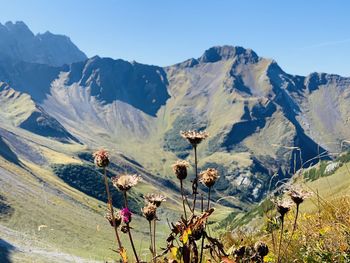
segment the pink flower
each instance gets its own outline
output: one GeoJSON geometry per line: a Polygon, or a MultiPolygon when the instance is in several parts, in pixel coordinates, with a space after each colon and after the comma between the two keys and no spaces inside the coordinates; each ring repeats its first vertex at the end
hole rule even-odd
{"type": "Polygon", "coordinates": [[[128,208],[122,208],[124,209],[120,210],[120,214],[124,223],[129,223],[131,220],[132,213],[131,212],[128,208]]]}

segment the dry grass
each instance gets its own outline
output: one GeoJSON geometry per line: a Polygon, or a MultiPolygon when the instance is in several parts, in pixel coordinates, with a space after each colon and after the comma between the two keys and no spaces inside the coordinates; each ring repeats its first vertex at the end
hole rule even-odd
{"type": "MultiPolygon", "coordinates": [[[[320,200],[319,205],[319,211],[311,213],[303,213],[298,221],[296,232],[291,237],[291,232],[294,216],[292,211],[287,218],[286,225],[287,231],[283,234],[286,241],[282,246],[283,256],[283,262],[289,262],[293,261],[300,262],[349,262],[350,258],[350,197],[346,196],[329,201],[320,200]]],[[[267,260],[273,262],[276,258],[276,253],[272,251],[268,256],[267,260]]],[[[272,243],[269,235],[266,240],[270,245],[272,243]]]]}

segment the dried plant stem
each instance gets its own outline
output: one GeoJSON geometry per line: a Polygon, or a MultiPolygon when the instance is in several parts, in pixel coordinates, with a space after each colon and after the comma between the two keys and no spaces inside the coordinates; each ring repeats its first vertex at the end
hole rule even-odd
{"type": "MultiPolygon", "coordinates": [[[[129,225],[129,221],[127,224],[126,222],[128,234],[129,238],[132,248],[136,261],[138,263],[140,262],[138,258],[137,254],[133,240],[131,233],[130,227],[129,225]]],[[[124,193],[124,198],[125,208],[128,208],[127,193],[126,191],[122,192],[124,193]]]]}
{"type": "Polygon", "coordinates": [[[276,231],[272,230],[271,233],[272,243],[273,247],[273,251],[276,251],[276,243],[275,236],[274,232],[276,231]]]}
{"type": "Polygon", "coordinates": [[[322,227],[321,212],[320,196],[318,190],[318,188],[316,192],[317,194],[317,199],[318,215],[318,225],[320,229],[322,227]]]}
{"type": "Polygon", "coordinates": [[[153,246],[154,260],[157,255],[156,248],[156,223],[157,219],[154,219],[153,222],[153,246]]]}
{"type": "MultiPolygon", "coordinates": [[[[203,233],[201,245],[200,258],[200,263],[202,263],[203,258],[204,242],[205,237],[203,233]]],[[[211,192],[211,187],[209,187],[208,190],[208,195],[207,206],[207,210],[211,209],[210,208],[210,204],[211,192]]],[[[202,213],[203,211],[203,197],[202,199],[202,213]]],[[[205,227],[206,229],[206,224],[205,227]]]]}
{"type": "Polygon", "coordinates": [[[193,213],[192,207],[191,206],[187,198],[187,196],[184,196],[186,203],[190,211],[193,213]]]}
{"type": "Polygon", "coordinates": [[[210,204],[211,192],[211,187],[209,187],[208,192],[208,197],[207,210],[211,209],[210,208],[210,204]]]}
{"type": "Polygon", "coordinates": [[[190,263],[191,253],[189,246],[186,243],[183,247],[183,249],[182,258],[184,263],[190,263]]]}
{"type": "Polygon", "coordinates": [[[280,257],[280,253],[281,249],[283,236],[284,226],[284,216],[282,216],[281,221],[282,222],[281,227],[280,237],[278,251],[277,263],[280,263],[281,261],[280,257]]]}
{"type": "Polygon", "coordinates": [[[297,204],[296,207],[296,214],[294,220],[293,227],[290,237],[286,246],[282,255],[282,260],[284,256],[287,251],[288,248],[290,244],[296,229],[297,225],[297,221],[299,213],[299,205],[301,204],[297,204]]]}
{"type": "Polygon", "coordinates": [[[184,192],[183,185],[183,180],[180,180],[180,184],[181,192],[183,207],[184,213],[184,215],[187,222],[187,216],[185,204],[184,192]]]}
{"type": "Polygon", "coordinates": [[[194,215],[196,204],[197,191],[198,185],[198,171],[197,154],[197,146],[193,146],[195,159],[195,179],[193,181],[192,188],[194,196],[193,204],[193,208],[192,211],[194,215]]]}
{"type": "Polygon", "coordinates": [[[120,253],[123,249],[121,242],[118,231],[118,228],[115,223],[115,218],[113,206],[112,199],[109,189],[108,180],[106,169],[105,167],[104,170],[104,178],[105,186],[107,194],[108,203],[108,209],[110,210],[112,217],[112,221],[113,227],[115,231],[116,238],[120,253]]]}
{"type": "Polygon", "coordinates": [[[151,260],[155,262],[155,256],[153,243],[152,239],[153,241],[152,232],[152,225],[150,220],[149,222],[149,226],[150,242],[150,248],[152,253],[152,257],[153,259],[151,260]]]}

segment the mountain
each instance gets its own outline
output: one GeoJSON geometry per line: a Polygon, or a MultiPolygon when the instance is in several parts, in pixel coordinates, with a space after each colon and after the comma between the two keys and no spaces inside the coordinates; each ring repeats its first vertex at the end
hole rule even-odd
{"type": "MultiPolygon", "coordinates": [[[[140,189],[132,193],[133,206],[139,204],[145,192],[160,191],[168,194],[167,210],[162,212],[171,219],[178,207],[175,195],[178,187],[170,166],[178,159],[187,159],[193,166],[194,160],[190,145],[179,135],[180,131],[190,129],[207,130],[211,136],[200,144],[198,150],[200,170],[212,167],[219,169],[220,177],[212,194],[213,199],[217,200],[218,219],[222,219],[232,211],[246,211],[255,203],[263,199],[268,191],[282,180],[288,180],[296,169],[314,164],[319,153],[326,155],[344,150],[344,140],[350,138],[349,120],[350,108],[350,78],[324,73],[313,73],[307,76],[295,76],[284,72],[276,61],[258,56],[253,50],[235,46],[218,46],[207,49],[200,58],[192,58],[177,64],[166,67],[161,67],[95,56],[87,60],[72,43],[63,46],[71,51],[58,49],[65,37],[55,37],[49,32],[47,37],[51,41],[47,49],[42,46],[47,42],[42,35],[34,36],[23,23],[6,23],[0,31],[0,181],[7,182],[14,179],[15,191],[7,192],[4,184],[0,184],[1,195],[15,211],[25,206],[24,200],[15,197],[30,192],[39,215],[44,214],[45,224],[51,224],[51,220],[59,215],[60,219],[53,222],[53,229],[66,229],[83,240],[93,235],[96,228],[95,223],[104,211],[104,193],[99,181],[100,173],[95,169],[91,160],[91,152],[102,146],[112,153],[112,162],[109,172],[110,176],[123,172],[140,173],[145,182],[140,189]],[[49,213],[43,212],[48,206],[42,207],[42,192],[46,192],[53,201],[49,213]],[[82,214],[86,215],[86,232],[75,224],[82,214]],[[68,214],[62,215],[59,203],[63,203],[68,214]],[[64,52],[53,60],[57,50],[64,52]],[[70,217],[75,219],[74,225],[70,225],[70,217]]],[[[102,254],[99,246],[90,245],[88,253],[83,245],[71,251],[64,245],[66,232],[60,230],[41,237],[46,241],[62,247],[65,252],[87,257],[93,253],[102,254]]],[[[20,222],[28,223],[28,229],[32,229],[41,217],[32,217],[25,212],[20,222]]],[[[15,228],[19,223],[11,217],[5,227],[15,228]]],[[[190,169],[189,173],[193,177],[194,170],[190,169]]]]}
{"type": "Polygon", "coordinates": [[[300,163],[316,156],[319,152],[339,150],[340,141],[350,136],[346,121],[349,110],[348,96],[343,94],[349,92],[349,79],[333,75],[314,73],[306,77],[290,75],[284,72],[275,61],[259,57],[254,51],[240,47],[225,46],[209,48],[199,59],[191,59],[169,67],[161,68],[105,58],[94,57],[84,62],[73,64],[52,83],[50,93],[41,104],[44,109],[58,120],[73,134],[88,144],[96,143],[96,138],[103,144],[114,145],[119,150],[128,154],[154,173],[161,171],[171,175],[170,164],[178,158],[187,158],[190,153],[190,146],[179,135],[180,130],[193,129],[207,129],[212,136],[200,146],[201,157],[200,167],[215,166],[221,170],[224,176],[220,179],[221,191],[216,195],[242,195],[241,199],[253,201],[259,200],[264,194],[270,182],[271,174],[278,173],[279,179],[290,176],[295,168],[300,167],[300,163]],[[332,144],[323,143],[329,141],[336,142],[332,144]]]}
{"type": "Polygon", "coordinates": [[[21,61],[59,66],[85,60],[87,56],[75,46],[68,37],[61,35],[56,35],[49,32],[48,31],[43,34],[34,35],[24,22],[19,22],[13,23],[8,21],[4,25],[0,24],[0,58],[8,58],[17,61],[21,61]]]}
{"type": "Polygon", "coordinates": [[[171,174],[170,164],[179,158],[191,158],[189,144],[178,135],[181,130],[192,129],[207,129],[211,135],[200,147],[201,154],[200,163],[201,169],[214,165],[225,175],[220,178],[221,191],[216,193],[218,196],[235,195],[246,201],[257,201],[262,198],[270,184],[271,175],[277,173],[276,181],[288,177],[304,162],[324,151],[338,151],[340,142],[350,136],[347,128],[349,79],[334,75],[315,73],[305,77],[286,74],[274,60],[259,57],[254,51],[242,47],[223,46],[210,48],[199,59],[191,59],[165,68],[95,56],[87,60],[60,67],[24,62],[0,63],[0,79],[7,81],[17,91],[30,94],[37,105],[37,111],[19,126],[45,136],[50,135],[52,126],[67,138],[73,138],[92,147],[110,145],[141,163],[147,170],[155,174],[162,172],[165,177],[171,174]],[[57,123],[44,118],[46,126],[38,123],[42,116],[51,116],[57,123]]]}

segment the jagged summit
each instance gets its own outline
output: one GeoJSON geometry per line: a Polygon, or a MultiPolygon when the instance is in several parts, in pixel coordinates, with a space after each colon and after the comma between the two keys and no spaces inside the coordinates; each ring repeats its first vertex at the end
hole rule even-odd
{"type": "Polygon", "coordinates": [[[0,27],[2,26],[4,30],[5,28],[9,33],[14,34],[21,34],[25,36],[35,37],[33,33],[26,24],[22,21],[17,21],[14,23],[11,21],[9,21],[5,23],[3,27],[0,22],[0,27]]]}
{"type": "Polygon", "coordinates": [[[216,46],[212,47],[205,51],[203,55],[198,59],[200,62],[207,63],[212,63],[216,62],[220,60],[226,60],[231,59],[236,57],[240,57],[248,59],[254,61],[258,60],[258,56],[253,50],[244,48],[239,46],[233,46],[225,45],[223,46],[216,46]]]}
{"type": "Polygon", "coordinates": [[[251,49],[246,49],[239,46],[224,45],[222,46],[215,46],[205,50],[202,56],[196,59],[192,58],[176,64],[172,65],[180,68],[190,68],[195,66],[201,63],[214,63],[219,61],[223,61],[235,59],[238,59],[238,62],[243,63],[256,63],[260,59],[258,55],[251,49]]]}
{"type": "Polygon", "coordinates": [[[77,46],[66,36],[53,34],[48,31],[42,34],[35,35],[24,22],[18,21],[14,23],[10,21],[2,25],[0,22],[0,57],[17,61],[22,61],[35,63],[46,64],[53,66],[62,66],[62,65],[85,60],[87,58],[85,54],[77,48],[77,46]]]}

